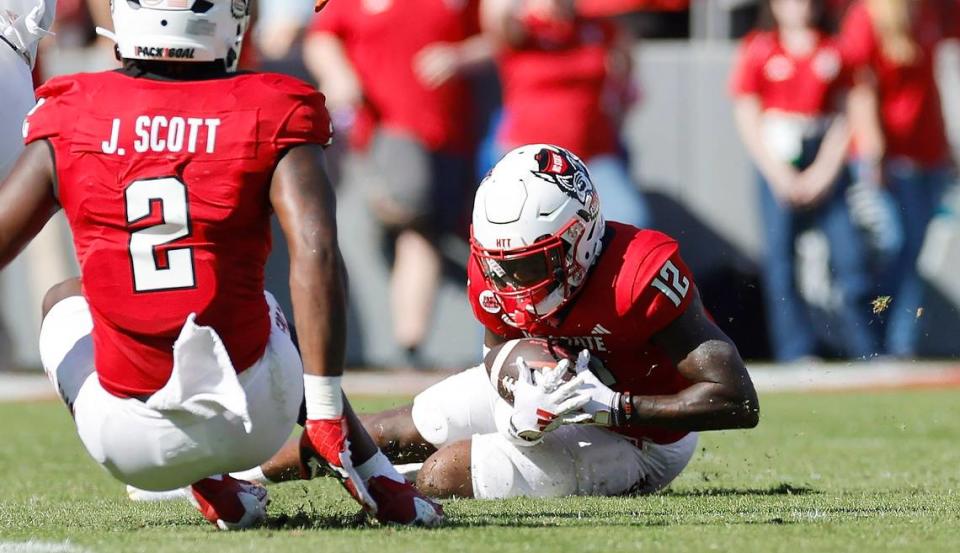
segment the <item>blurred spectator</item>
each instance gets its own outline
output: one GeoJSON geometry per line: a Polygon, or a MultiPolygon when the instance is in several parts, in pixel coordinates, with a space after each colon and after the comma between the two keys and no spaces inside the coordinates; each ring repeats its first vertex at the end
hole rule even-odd
{"type": "Polygon", "coordinates": [[[394,263],[391,278],[391,307],[395,340],[407,352],[410,363],[420,365],[419,349],[426,336],[441,275],[441,258],[437,247],[438,237],[464,221],[465,191],[471,181],[470,158],[474,145],[469,92],[462,74],[491,57],[486,39],[479,34],[477,0],[336,0],[317,15],[305,45],[305,62],[320,83],[338,128],[352,124],[351,143],[359,149],[369,146],[367,166],[376,172],[368,178],[370,205],[375,215],[394,240],[394,263]]]}
{"type": "Polygon", "coordinates": [[[286,58],[293,50],[294,46],[311,20],[315,4],[314,0],[259,0],[257,4],[258,26],[256,32],[256,43],[262,56],[270,60],[277,60],[286,58]]]}
{"type": "Polygon", "coordinates": [[[814,227],[824,232],[830,245],[831,271],[840,292],[841,340],[849,357],[864,358],[876,352],[876,344],[869,327],[869,281],[859,237],[850,219],[844,192],[850,183],[845,164],[850,134],[844,117],[838,114],[840,100],[849,86],[849,79],[843,69],[839,49],[822,29],[823,3],[817,0],[763,0],[760,29],[745,37],[731,81],[737,125],[746,147],[759,172],[761,209],[766,235],[766,257],[763,264],[767,312],[776,360],[791,361],[816,355],[817,349],[813,321],[799,292],[796,277],[796,241],[801,232],[814,227]]]}
{"type": "Polygon", "coordinates": [[[896,203],[896,223],[901,227],[903,239],[899,253],[889,265],[884,284],[885,291],[893,297],[885,328],[884,346],[887,353],[898,357],[912,357],[917,353],[918,320],[924,296],[924,284],[918,273],[917,262],[928,225],[951,177],[951,161],[935,74],[934,56],[937,45],[950,34],[955,14],[947,13],[954,3],[929,0],[865,0],[851,6],[843,25],[841,38],[845,61],[853,68],[856,85],[851,95],[850,112],[862,178],[888,187],[896,203]]]}
{"type": "Polygon", "coordinates": [[[483,0],[483,27],[496,40],[499,47],[497,58],[500,77],[503,88],[503,116],[497,138],[501,154],[521,145],[532,143],[552,143],[571,150],[584,160],[604,199],[603,211],[606,218],[642,227],[649,226],[650,218],[642,195],[633,182],[618,140],[619,123],[636,97],[631,78],[631,46],[625,35],[608,19],[589,19],[575,12],[573,0],[483,0]]]}

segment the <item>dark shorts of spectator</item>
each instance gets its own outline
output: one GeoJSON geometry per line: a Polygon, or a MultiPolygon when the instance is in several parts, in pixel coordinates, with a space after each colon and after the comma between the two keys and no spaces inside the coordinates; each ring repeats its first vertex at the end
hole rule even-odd
{"type": "Polygon", "coordinates": [[[373,212],[384,227],[395,230],[412,229],[431,235],[447,232],[460,232],[460,227],[467,224],[466,194],[471,179],[471,165],[467,156],[430,150],[415,138],[393,131],[381,129],[376,132],[368,152],[366,167],[368,199],[373,212]]]}

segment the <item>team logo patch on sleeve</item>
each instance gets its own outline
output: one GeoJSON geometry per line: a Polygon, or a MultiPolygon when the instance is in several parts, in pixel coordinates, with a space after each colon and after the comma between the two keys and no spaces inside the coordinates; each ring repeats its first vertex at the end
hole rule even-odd
{"type": "Polygon", "coordinates": [[[501,306],[499,302],[492,291],[488,290],[484,290],[479,294],[478,299],[479,304],[482,309],[487,312],[493,314],[497,313],[501,310],[501,306]]]}
{"type": "Polygon", "coordinates": [[[580,160],[549,148],[543,148],[534,156],[538,163],[538,170],[532,172],[537,176],[543,179],[554,183],[565,193],[572,198],[576,199],[582,203],[586,203],[587,197],[593,193],[593,187],[588,178],[587,170],[580,160]]]}

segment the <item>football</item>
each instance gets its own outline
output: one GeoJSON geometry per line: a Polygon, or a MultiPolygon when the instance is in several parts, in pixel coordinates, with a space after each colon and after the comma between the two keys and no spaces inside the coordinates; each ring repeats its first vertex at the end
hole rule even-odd
{"type": "Polygon", "coordinates": [[[491,349],[484,358],[484,364],[490,382],[500,397],[513,404],[513,393],[502,383],[505,377],[515,380],[519,377],[516,363],[517,357],[522,357],[531,370],[536,371],[553,367],[563,359],[569,359],[571,363],[571,370],[563,376],[564,381],[572,379],[575,375],[572,369],[577,357],[575,353],[554,341],[541,338],[524,338],[512,340],[491,349]]]}

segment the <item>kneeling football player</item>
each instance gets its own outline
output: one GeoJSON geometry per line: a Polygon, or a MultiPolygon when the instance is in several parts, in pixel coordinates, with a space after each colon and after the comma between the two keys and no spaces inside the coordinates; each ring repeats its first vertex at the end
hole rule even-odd
{"type": "Polygon", "coordinates": [[[52,288],[45,300],[39,347],[44,368],[73,415],[82,444],[94,459],[120,481],[151,491],[190,485],[191,498],[207,519],[223,529],[246,528],[264,520],[268,492],[261,486],[228,475],[268,460],[290,435],[305,397],[307,419],[299,448],[304,473],[331,468],[361,505],[385,522],[432,524],[442,521],[442,510],[406,483],[377,448],[344,401],[340,386],[344,352],[345,277],[337,242],[333,191],[323,166],[323,147],[331,140],[331,124],[322,96],[305,83],[282,75],[233,72],[250,15],[246,0],[116,2],[111,6],[121,70],[54,78],[38,90],[40,100],[23,125],[27,146],[10,175],[0,186],[0,266],[6,265],[41,228],[53,212],[63,207],[72,230],[82,278],[52,288]],[[294,347],[284,315],[264,287],[264,265],[270,249],[270,214],[276,213],[291,250],[291,290],[302,355],[294,347]]]}
{"type": "MultiPolygon", "coordinates": [[[[734,344],[709,318],[675,241],[661,233],[603,220],[598,195],[582,162],[572,153],[551,145],[526,145],[507,154],[478,187],[474,206],[468,291],[474,314],[486,329],[486,350],[521,337],[546,337],[580,352],[575,386],[551,386],[551,378],[516,382],[512,407],[497,393],[483,364],[450,377],[419,394],[409,406],[364,418],[364,425],[394,461],[409,463],[426,459],[417,477],[418,488],[429,495],[491,498],[652,493],[668,485],[686,467],[695,450],[698,431],[754,427],[758,422],[758,403],[754,387],[734,344]]],[[[296,452],[289,447],[263,468],[275,479],[296,465],[296,452]]]]}

